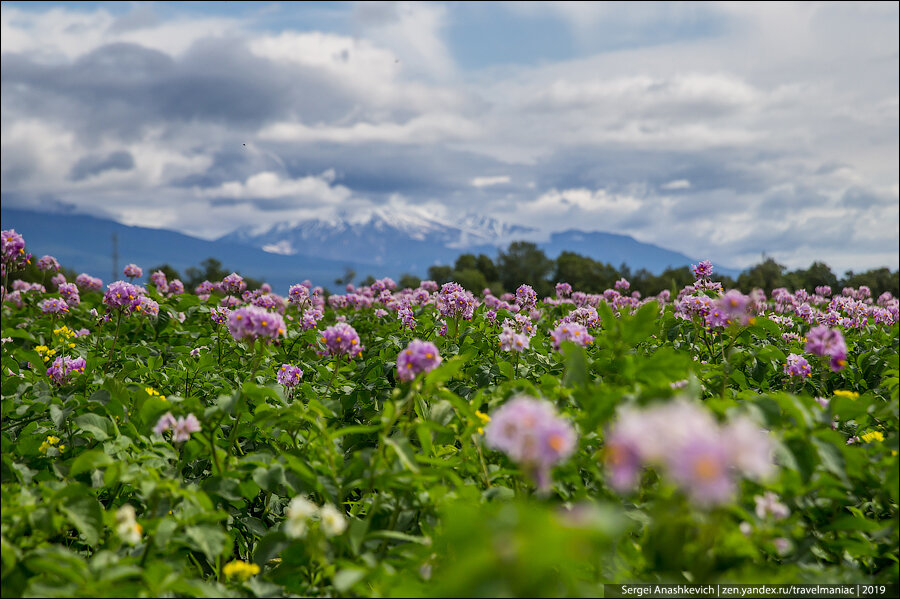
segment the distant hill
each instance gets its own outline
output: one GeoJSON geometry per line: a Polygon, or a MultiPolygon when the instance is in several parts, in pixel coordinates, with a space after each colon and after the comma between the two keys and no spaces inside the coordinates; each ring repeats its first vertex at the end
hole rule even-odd
{"type": "MultiPolygon", "coordinates": [[[[284,294],[290,285],[306,279],[329,288],[349,268],[356,272],[358,280],[368,275],[398,278],[403,272],[425,277],[430,266],[437,264],[452,264],[460,253],[484,253],[496,258],[498,249],[517,239],[536,237],[536,231],[467,213],[451,223],[413,213],[379,209],[364,217],[353,219],[313,220],[256,231],[245,227],[210,242],[168,230],[128,226],[109,220],[82,215],[38,212],[0,208],[3,229],[14,228],[25,237],[29,250],[36,255],[52,254],[68,267],[109,281],[112,274],[112,233],[118,234],[119,268],[133,262],[146,269],[166,262],[181,272],[212,256],[240,274],[269,282],[277,292],[284,294]]],[[[657,274],[669,267],[678,267],[698,262],[683,254],[638,241],[628,235],[571,230],[552,234],[548,241],[537,244],[553,259],[563,251],[572,251],[618,267],[625,262],[633,271],[643,268],[657,274]]],[[[717,272],[737,276],[738,270],[717,267],[717,272]]]]}
{"type": "MultiPolygon", "coordinates": [[[[82,215],[35,212],[0,208],[3,229],[13,228],[24,236],[28,250],[37,256],[48,254],[55,256],[65,266],[79,272],[86,272],[109,282],[112,275],[112,233],[118,234],[119,272],[116,278],[122,278],[121,270],[127,263],[136,263],[145,270],[167,262],[182,274],[187,267],[198,266],[205,258],[213,257],[221,261],[224,267],[254,278],[267,281],[277,293],[286,294],[290,285],[308,279],[324,286],[332,285],[335,278],[342,275],[348,266],[358,273],[381,270],[378,266],[340,260],[331,260],[300,254],[289,256],[280,255],[228,241],[208,241],[167,230],[127,226],[108,220],[82,215]]],[[[398,276],[395,272],[386,272],[385,276],[398,276]]]]}

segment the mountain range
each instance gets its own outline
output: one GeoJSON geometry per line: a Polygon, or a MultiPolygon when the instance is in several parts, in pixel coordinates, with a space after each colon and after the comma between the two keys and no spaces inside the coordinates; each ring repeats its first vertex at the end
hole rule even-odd
{"type": "MultiPolygon", "coordinates": [[[[306,278],[327,287],[351,268],[361,278],[369,274],[397,278],[405,272],[424,278],[430,265],[452,264],[460,253],[485,253],[493,258],[513,240],[532,239],[553,259],[566,249],[617,266],[624,263],[634,270],[644,268],[655,273],[696,262],[686,255],[638,241],[627,235],[571,230],[552,234],[546,241],[539,241],[537,231],[468,213],[449,223],[420,213],[380,208],[365,214],[285,224],[260,231],[244,227],[211,242],[173,231],[123,225],[114,221],[85,215],[0,208],[3,229],[14,229],[24,236],[29,251],[37,256],[51,254],[68,268],[108,279],[112,274],[112,235],[118,238],[119,268],[132,262],[146,269],[166,263],[181,272],[213,256],[227,268],[270,283],[277,293],[286,293],[289,286],[306,278]]],[[[719,272],[735,275],[737,271],[719,268],[719,272]]]]}

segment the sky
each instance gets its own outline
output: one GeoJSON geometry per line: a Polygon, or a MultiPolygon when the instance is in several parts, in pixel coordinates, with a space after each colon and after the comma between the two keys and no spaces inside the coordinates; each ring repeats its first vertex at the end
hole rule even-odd
{"type": "Polygon", "coordinates": [[[897,269],[900,234],[898,92],[898,3],[662,3],[514,2],[480,3],[3,2],[0,11],[2,66],[2,201],[6,207],[72,211],[214,239],[246,224],[261,229],[312,218],[363,218],[377,207],[453,221],[460,214],[480,214],[534,229],[536,238],[572,228],[619,233],[731,267],[749,267],[766,255],[793,269],[822,259],[838,273],[884,266],[897,269]]]}

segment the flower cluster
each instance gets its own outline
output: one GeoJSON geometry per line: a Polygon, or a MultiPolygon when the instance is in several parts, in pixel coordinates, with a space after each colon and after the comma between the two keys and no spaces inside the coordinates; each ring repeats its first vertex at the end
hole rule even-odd
{"type": "Polygon", "coordinates": [[[236,273],[233,273],[223,278],[221,286],[223,291],[226,293],[236,295],[242,293],[247,287],[242,277],[236,273]]]}
{"type": "Polygon", "coordinates": [[[123,270],[123,274],[130,279],[141,278],[143,274],[142,268],[134,264],[127,264],[123,270]]]}
{"type": "Polygon", "coordinates": [[[352,326],[342,322],[340,322],[332,326],[326,328],[322,335],[321,340],[325,345],[326,354],[338,357],[346,355],[352,358],[361,356],[364,347],[360,343],[360,337],[352,326]]]}
{"type": "Polygon", "coordinates": [[[309,520],[316,516],[320,519],[322,531],[329,537],[337,536],[343,533],[347,527],[345,515],[330,504],[320,507],[301,496],[295,496],[285,510],[285,519],[284,530],[289,538],[301,538],[306,534],[309,520]]]}
{"type": "Polygon", "coordinates": [[[75,284],[63,282],[57,287],[60,295],[66,302],[68,304],[72,306],[76,306],[80,304],[80,295],[77,287],[75,284]]]}
{"type": "Polygon", "coordinates": [[[75,358],[71,358],[63,356],[59,356],[54,361],[51,366],[47,369],[46,374],[55,385],[60,386],[66,384],[73,372],[80,374],[84,372],[86,365],[85,359],[81,357],[75,358]]]}
{"type": "Polygon", "coordinates": [[[274,340],[285,334],[285,327],[283,317],[279,314],[270,312],[262,308],[254,306],[245,306],[232,311],[228,318],[228,325],[229,331],[235,340],[244,340],[253,341],[257,339],[274,340]]]}
{"type": "Polygon", "coordinates": [[[104,294],[103,303],[110,309],[118,309],[127,314],[141,310],[142,300],[145,292],[143,288],[124,281],[117,281],[108,285],[106,293],[104,294]]]}
{"type": "Polygon", "coordinates": [[[468,320],[472,319],[476,305],[476,301],[473,295],[458,284],[453,282],[449,282],[444,284],[441,289],[435,300],[438,309],[442,317],[468,320]]]}
{"type": "Polygon", "coordinates": [[[423,341],[415,339],[402,351],[398,355],[396,363],[398,377],[403,381],[412,381],[418,374],[429,372],[438,366],[442,360],[437,348],[433,343],[423,341]]]}
{"type": "Polygon", "coordinates": [[[41,314],[50,315],[63,314],[68,313],[69,307],[67,303],[64,299],[53,298],[49,298],[41,301],[38,305],[43,313],[41,314]]]}
{"type": "Polygon", "coordinates": [[[703,260],[699,264],[691,266],[694,275],[697,280],[706,279],[712,275],[713,271],[713,266],[710,260],[703,260]]]}
{"type": "Polygon", "coordinates": [[[41,444],[38,449],[41,454],[47,455],[50,449],[55,447],[57,451],[62,452],[65,450],[65,445],[58,445],[60,438],[49,434],[41,444]]]}
{"type": "Polygon", "coordinates": [[[26,264],[30,263],[30,254],[26,254],[24,249],[25,245],[24,238],[13,229],[0,231],[0,260],[4,268],[4,272],[24,268],[26,264]]]}
{"type": "Polygon", "coordinates": [[[798,377],[805,378],[811,376],[811,368],[807,360],[798,354],[792,353],[788,355],[786,363],[784,366],[784,373],[792,377],[798,377]]]}
{"type": "Polygon", "coordinates": [[[721,426],[705,408],[686,400],[677,400],[640,410],[630,407],[620,408],[618,419],[606,437],[604,456],[610,485],[621,492],[637,487],[642,468],[648,466],[659,468],[699,505],[713,505],[729,501],[735,493],[737,476],[742,475],[756,479],[766,478],[774,472],[773,446],[768,433],[746,418],[739,417],[721,426]]]}
{"type": "Polygon", "coordinates": [[[807,333],[806,352],[818,356],[828,356],[830,359],[830,367],[835,372],[842,370],[847,365],[847,347],[843,336],[839,330],[830,328],[826,326],[816,326],[807,333]]]}
{"type": "Polygon", "coordinates": [[[319,321],[323,318],[324,314],[322,310],[318,308],[312,308],[305,310],[300,320],[300,325],[303,330],[307,330],[316,329],[319,321]]]}
{"type": "Polygon", "coordinates": [[[568,297],[573,292],[572,286],[568,283],[564,282],[560,282],[556,284],[555,289],[557,297],[560,299],[568,297]]]}
{"type": "Polygon", "coordinates": [[[278,370],[277,377],[277,381],[289,388],[292,388],[298,385],[303,375],[303,371],[298,367],[285,363],[278,370]]]}
{"type": "Polygon", "coordinates": [[[583,325],[576,322],[563,322],[550,332],[553,348],[559,352],[562,341],[571,341],[580,346],[586,346],[592,344],[594,339],[583,325]]]}
{"type": "Polygon", "coordinates": [[[53,271],[57,273],[60,269],[60,265],[56,258],[50,255],[46,255],[37,260],[36,264],[39,270],[43,272],[53,271]]]}
{"type": "Polygon", "coordinates": [[[158,421],[153,430],[154,433],[161,435],[166,431],[172,429],[173,433],[172,440],[177,443],[188,441],[192,433],[201,431],[201,425],[197,418],[191,413],[186,417],[180,417],[176,420],[171,412],[166,412],[158,421]]]}
{"type": "Polygon", "coordinates": [[[512,351],[523,352],[530,347],[530,336],[519,332],[514,327],[505,326],[499,336],[499,343],[501,351],[512,351]]]}
{"type": "Polygon", "coordinates": [[[524,284],[517,288],[515,301],[517,305],[519,305],[521,310],[530,310],[536,306],[537,300],[537,295],[534,289],[530,285],[524,284]]]}
{"type": "Polygon", "coordinates": [[[222,569],[223,574],[229,579],[235,578],[241,581],[245,581],[259,573],[260,569],[259,565],[238,560],[233,560],[224,565],[222,569]]]}
{"type": "Polygon", "coordinates": [[[76,277],[75,282],[78,288],[85,292],[96,291],[100,291],[103,286],[103,282],[100,278],[93,277],[85,273],[81,273],[76,277]]]}
{"type": "Polygon", "coordinates": [[[509,401],[491,415],[489,423],[484,427],[485,439],[488,445],[503,452],[528,471],[535,481],[540,491],[545,492],[550,489],[550,468],[571,456],[575,449],[577,438],[574,428],[568,421],[558,416],[553,405],[546,401],[520,396],[509,401]]]}

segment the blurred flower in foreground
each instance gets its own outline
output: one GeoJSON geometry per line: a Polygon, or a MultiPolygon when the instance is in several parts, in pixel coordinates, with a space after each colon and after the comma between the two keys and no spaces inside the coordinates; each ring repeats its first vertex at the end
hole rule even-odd
{"type": "Polygon", "coordinates": [[[241,581],[244,581],[256,575],[260,572],[260,567],[256,564],[249,563],[239,560],[234,560],[225,564],[222,571],[228,579],[235,578],[241,581]]]}
{"type": "Polygon", "coordinates": [[[550,489],[550,471],[552,467],[570,457],[575,449],[577,438],[574,428],[568,421],[558,416],[553,405],[546,401],[520,396],[509,401],[494,412],[488,424],[484,427],[486,443],[491,447],[502,451],[526,470],[534,479],[540,492],[545,493],[550,489]]]}
{"type": "Polygon", "coordinates": [[[116,511],[116,531],[119,537],[125,542],[132,545],[136,545],[141,541],[142,529],[141,525],[137,523],[135,510],[133,506],[129,504],[125,504],[116,511]]]}
{"type": "Polygon", "coordinates": [[[740,475],[755,479],[767,479],[774,471],[773,446],[767,432],[745,417],[738,417],[723,425],[719,424],[705,408],[686,400],[677,400],[639,410],[631,407],[620,408],[618,419],[606,436],[604,455],[610,485],[621,492],[637,487],[642,469],[647,466],[656,467],[669,476],[699,505],[713,505],[729,501],[736,492],[736,479],[740,475]]]}

